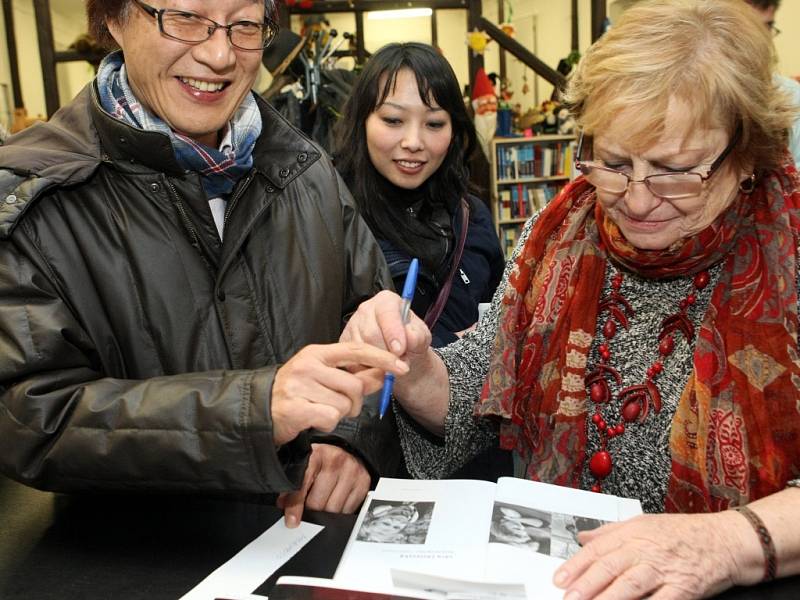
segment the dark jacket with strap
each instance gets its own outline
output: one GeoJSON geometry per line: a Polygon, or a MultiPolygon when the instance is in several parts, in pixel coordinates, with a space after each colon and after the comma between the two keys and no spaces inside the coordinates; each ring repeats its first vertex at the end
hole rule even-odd
{"type": "MultiPolygon", "coordinates": [[[[456,340],[456,333],[469,327],[478,320],[478,303],[491,301],[492,296],[501,279],[505,262],[498,238],[494,228],[489,210],[478,198],[470,197],[470,213],[464,249],[459,267],[455,273],[450,294],[439,318],[432,328],[432,346],[442,347],[456,340]]],[[[432,273],[421,267],[411,308],[420,318],[424,317],[429,307],[434,304],[441,287],[432,273]]],[[[401,291],[410,263],[410,257],[384,240],[379,241],[390,269],[395,288],[401,291]]],[[[460,202],[452,219],[454,247],[462,233],[461,216],[462,206],[460,202]]],[[[447,272],[452,261],[453,247],[447,259],[447,272]]]]}
{"type": "MultiPolygon", "coordinates": [[[[313,434],[306,433],[278,450],[273,443],[270,405],[272,382],[278,367],[306,344],[336,342],[346,317],[364,300],[391,283],[382,254],[330,162],[319,149],[259,99],[264,129],[254,149],[254,166],[229,197],[223,242],[219,236],[196,173],[184,172],[176,162],[169,139],[160,133],[136,130],[101,111],[92,85],[52,118],[13,137],[0,150],[0,471],[24,483],[50,490],[121,489],[194,490],[260,493],[284,491],[300,486],[313,434]]],[[[392,425],[366,411],[319,440],[342,444],[365,459],[373,474],[394,472],[400,455],[392,425]]]]}

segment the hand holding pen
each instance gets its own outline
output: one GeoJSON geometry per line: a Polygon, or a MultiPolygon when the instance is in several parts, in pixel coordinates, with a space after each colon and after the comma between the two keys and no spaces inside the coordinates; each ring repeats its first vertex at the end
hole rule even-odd
{"type": "MultiPolygon", "coordinates": [[[[411,262],[405,280],[401,296],[402,300],[401,309],[401,318],[403,323],[407,324],[409,320],[410,307],[413,300],[419,267],[419,262],[417,258],[413,258],[411,262]]],[[[383,418],[390,404],[395,377],[392,373],[386,373],[384,380],[384,384],[380,400],[379,411],[379,418],[383,418]]]]}

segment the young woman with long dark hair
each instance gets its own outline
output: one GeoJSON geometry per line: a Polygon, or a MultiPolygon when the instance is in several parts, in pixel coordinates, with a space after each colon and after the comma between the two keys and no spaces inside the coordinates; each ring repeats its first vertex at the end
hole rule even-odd
{"type": "Polygon", "coordinates": [[[420,258],[421,268],[412,310],[426,321],[433,332],[434,346],[442,346],[456,339],[478,321],[478,303],[489,302],[502,275],[504,260],[489,211],[482,201],[469,193],[469,171],[467,162],[476,145],[475,129],[466,111],[457,79],[446,59],[429,45],[418,43],[397,43],[384,46],[370,58],[355,86],[337,128],[336,165],[353,194],[361,212],[382,247],[397,289],[401,289],[412,256],[420,258]]]}
{"type": "MultiPolygon", "coordinates": [[[[370,58],[345,106],[343,118],[337,123],[336,165],[353,194],[361,212],[381,246],[397,290],[401,290],[412,257],[419,257],[421,266],[412,311],[425,320],[432,333],[432,345],[441,347],[458,339],[478,321],[478,303],[489,302],[502,276],[504,259],[489,211],[483,202],[469,192],[468,158],[476,147],[476,131],[463,103],[459,84],[448,62],[433,47],[418,43],[396,43],[385,46],[370,58]]],[[[513,471],[509,453],[491,448],[451,476],[494,480],[513,471]]]]}

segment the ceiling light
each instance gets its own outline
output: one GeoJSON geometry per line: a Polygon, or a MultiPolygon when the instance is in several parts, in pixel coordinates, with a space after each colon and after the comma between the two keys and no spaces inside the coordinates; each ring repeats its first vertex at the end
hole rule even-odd
{"type": "Polygon", "coordinates": [[[367,17],[368,20],[379,20],[396,19],[422,17],[430,17],[432,14],[432,8],[412,8],[410,9],[389,10],[377,11],[372,11],[368,12],[367,17]]]}

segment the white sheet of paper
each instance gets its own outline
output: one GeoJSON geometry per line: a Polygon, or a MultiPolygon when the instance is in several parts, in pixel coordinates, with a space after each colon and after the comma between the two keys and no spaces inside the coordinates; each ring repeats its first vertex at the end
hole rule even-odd
{"type": "Polygon", "coordinates": [[[309,541],[322,530],[324,526],[303,522],[295,529],[286,528],[282,517],[271,527],[207,577],[194,588],[182,597],[181,600],[213,600],[217,598],[251,597],[259,598],[251,593],[301,549],[309,541]]]}

